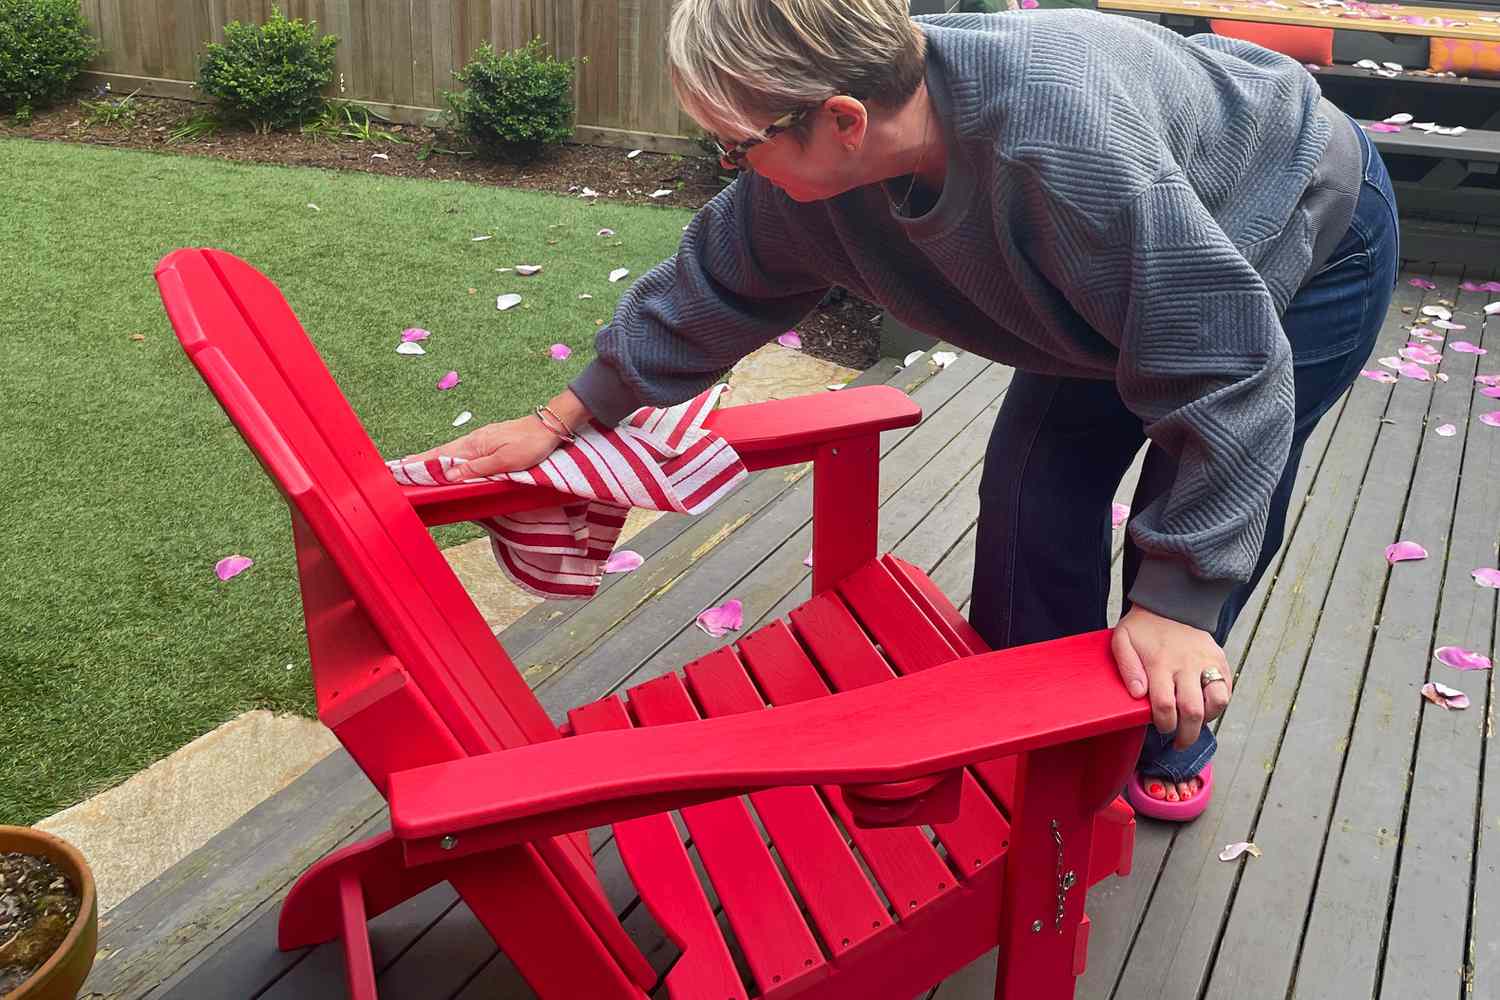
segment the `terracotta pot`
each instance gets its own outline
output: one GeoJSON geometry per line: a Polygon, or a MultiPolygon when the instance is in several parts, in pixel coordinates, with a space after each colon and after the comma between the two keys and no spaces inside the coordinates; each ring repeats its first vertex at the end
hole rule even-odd
{"type": "Polygon", "coordinates": [[[81,895],[79,914],[74,924],[58,949],[26,982],[0,1000],[74,1000],[92,967],[96,950],[98,922],[96,886],[92,873],[80,852],[70,844],[50,834],[28,827],[0,826],[0,853],[20,853],[47,858],[72,880],[81,895]]]}

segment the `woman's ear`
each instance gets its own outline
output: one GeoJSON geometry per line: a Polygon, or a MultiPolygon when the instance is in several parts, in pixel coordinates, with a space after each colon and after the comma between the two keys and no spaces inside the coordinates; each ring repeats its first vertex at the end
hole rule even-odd
{"type": "Polygon", "coordinates": [[[841,94],[825,101],[823,110],[829,113],[834,127],[834,136],[839,145],[851,150],[861,145],[867,131],[869,119],[867,107],[857,99],[841,94]]]}

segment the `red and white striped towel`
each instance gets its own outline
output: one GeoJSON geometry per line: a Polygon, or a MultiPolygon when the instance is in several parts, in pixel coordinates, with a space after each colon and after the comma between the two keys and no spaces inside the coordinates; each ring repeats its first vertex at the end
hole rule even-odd
{"type": "MultiPolygon", "coordinates": [[[[562,447],[533,469],[467,481],[506,481],[543,486],[580,498],[558,508],[517,513],[476,522],[488,532],[498,564],[517,585],[539,597],[585,599],[594,595],[631,507],[692,514],[701,514],[741,483],[749,473],[729,443],[701,426],[727,386],[721,384],[680,405],[665,409],[641,408],[615,428],[592,422],[576,431],[577,442],[562,447]]],[[[387,462],[398,483],[410,486],[447,485],[446,472],[456,460],[443,458],[421,463],[387,462]]]]}

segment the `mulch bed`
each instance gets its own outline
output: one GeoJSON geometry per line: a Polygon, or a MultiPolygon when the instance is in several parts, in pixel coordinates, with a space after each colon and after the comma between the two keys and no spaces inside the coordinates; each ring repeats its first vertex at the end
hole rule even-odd
{"type": "MultiPolygon", "coordinates": [[[[371,123],[408,141],[402,142],[331,140],[289,131],[260,136],[247,130],[223,129],[206,139],[169,143],[168,133],[203,111],[205,106],[177,99],[134,97],[134,125],[90,125],[84,96],[37,113],[27,125],[0,118],[0,137],[62,141],[264,164],[361,171],[380,175],[459,181],[563,194],[576,193],[587,185],[606,200],[698,208],[718,193],[729,180],[714,158],[641,153],[630,159],[622,149],[571,144],[555,147],[529,163],[505,163],[444,151],[468,149],[460,136],[420,126],[371,123]],[[658,202],[649,196],[662,188],[675,192],[658,202]]],[[[869,368],[878,358],[880,309],[837,290],[798,327],[806,353],[855,369],[869,368]]]]}

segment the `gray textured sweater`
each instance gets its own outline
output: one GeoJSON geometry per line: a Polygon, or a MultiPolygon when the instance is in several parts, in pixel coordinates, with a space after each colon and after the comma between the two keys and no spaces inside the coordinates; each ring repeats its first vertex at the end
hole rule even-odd
{"type": "MultiPolygon", "coordinates": [[[[597,340],[598,356],[571,386],[596,417],[614,423],[638,406],[680,403],[722,376],[735,362],[804,318],[834,284],[879,304],[911,326],[1019,370],[1113,380],[1151,439],[1179,459],[1179,477],[1161,499],[1133,515],[1129,531],[1146,556],[1130,597],[1154,611],[1211,631],[1233,583],[1249,578],[1262,541],[1270,496],[1288,457],[1293,421],[1291,351],[1278,319],[1309,271],[1329,213],[1305,198],[1333,133],[1315,82],[1294,60],[1215,35],[1187,39],[1143,21],[1085,11],[919,17],[928,45],[928,85],[948,132],[949,171],[938,202],[918,218],[898,217],[881,185],[860,188],[828,201],[798,205],[757,175],[744,175],[696,215],[675,255],[634,284],[597,340]]],[[[1357,190],[1358,179],[1341,178],[1340,188],[1357,190]]]]}

